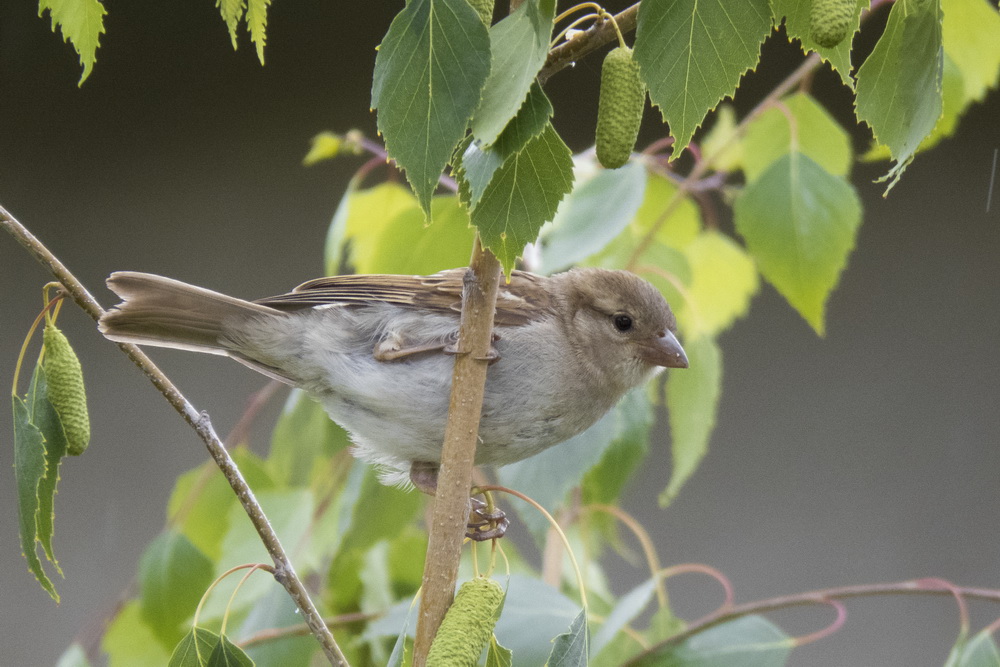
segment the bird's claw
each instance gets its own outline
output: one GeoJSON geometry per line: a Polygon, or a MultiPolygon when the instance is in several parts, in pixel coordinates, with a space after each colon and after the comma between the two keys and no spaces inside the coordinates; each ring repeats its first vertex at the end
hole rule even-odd
{"type": "Polygon", "coordinates": [[[470,498],[471,508],[466,536],[475,541],[486,541],[503,537],[510,522],[503,511],[494,507],[491,511],[485,502],[477,498],[470,498]]]}
{"type": "MultiPolygon", "coordinates": [[[[481,361],[487,361],[489,366],[500,360],[501,356],[492,343],[489,350],[485,356],[476,356],[475,359],[481,361]]],[[[443,348],[443,353],[451,355],[456,355],[460,353],[458,346],[458,335],[457,332],[451,337],[452,342],[448,344],[443,348]]],[[[500,340],[500,335],[494,332],[490,340],[494,343],[500,340]]]]}

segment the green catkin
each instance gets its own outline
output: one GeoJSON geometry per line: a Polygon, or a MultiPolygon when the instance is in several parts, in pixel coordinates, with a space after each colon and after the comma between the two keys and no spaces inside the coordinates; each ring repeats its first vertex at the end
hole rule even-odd
{"type": "Polygon", "coordinates": [[[61,421],[67,442],[67,453],[76,456],[82,454],[87,448],[90,436],[90,425],[81,365],[66,336],[55,325],[49,324],[44,328],[43,337],[45,352],[43,366],[46,378],[49,399],[61,421]]]}
{"type": "Polygon", "coordinates": [[[475,9],[484,23],[488,26],[492,24],[494,9],[494,0],[467,0],[470,5],[475,9]]]}
{"type": "Polygon", "coordinates": [[[845,39],[850,31],[853,20],[855,16],[856,4],[855,0],[812,0],[810,16],[810,34],[813,40],[822,47],[831,48],[836,46],[845,39]]]}
{"type": "Polygon", "coordinates": [[[486,577],[477,577],[463,583],[445,617],[431,646],[427,659],[427,667],[475,667],[493,632],[498,608],[504,599],[504,590],[497,581],[486,577]]]}
{"type": "Polygon", "coordinates": [[[596,134],[596,151],[599,162],[606,168],[613,169],[623,166],[628,160],[635,146],[645,102],[646,90],[640,78],[638,65],[634,59],[630,48],[619,46],[608,53],[603,62],[596,134]]]}

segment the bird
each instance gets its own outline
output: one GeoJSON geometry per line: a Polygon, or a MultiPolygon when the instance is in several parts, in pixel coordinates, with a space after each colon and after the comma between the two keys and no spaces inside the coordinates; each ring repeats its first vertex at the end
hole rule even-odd
{"type": "MultiPolygon", "coordinates": [[[[121,271],[110,274],[106,285],[123,300],[100,318],[99,329],[111,341],[180,349],[227,356],[269,377],[304,390],[351,436],[355,456],[376,466],[384,484],[413,484],[432,494],[444,438],[466,267],[426,276],[392,275],[342,275],[309,280],[285,294],[249,301],[149,273],[121,271]]],[[[627,391],[646,382],[659,369],[688,367],[688,360],[676,335],[677,321],[660,291],[631,272],[597,268],[575,268],[549,277],[516,270],[498,288],[493,335],[475,461],[477,465],[500,466],[525,459],[579,434],[607,413],[627,391]]]]}

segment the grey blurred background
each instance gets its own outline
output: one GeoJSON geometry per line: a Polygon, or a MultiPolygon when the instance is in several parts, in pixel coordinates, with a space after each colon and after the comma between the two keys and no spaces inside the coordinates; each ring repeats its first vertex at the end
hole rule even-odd
{"type": "MultiPolygon", "coordinates": [[[[828,336],[820,340],[769,286],[755,299],[749,316],[722,337],[726,383],[710,455],[666,513],[654,503],[670,472],[667,436],[656,437],[653,455],[627,496],[627,507],[653,530],[665,563],[706,562],[732,577],[739,602],[828,586],[934,576],[971,586],[1000,587],[1000,302],[1000,192],[986,212],[993,154],[1000,143],[1000,97],[995,92],[963,121],[959,136],[916,160],[887,200],[873,180],[886,165],[858,168],[854,177],[864,199],[865,219],[847,271],[829,303],[828,336]]],[[[266,67],[261,67],[245,34],[236,53],[212,3],[146,3],[111,3],[94,73],[81,89],[75,54],[26,3],[0,3],[0,201],[52,249],[106,305],[112,302],[102,280],[114,269],[154,271],[248,298],[278,293],[322,272],[321,247],[327,225],[356,160],[301,167],[310,136],[322,130],[358,128],[374,136],[374,118],[368,111],[373,50],[401,3],[275,3],[270,12],[266,67]]],[[[26,572],[17,537],[9,410],[0,412],[0,665],[52,665],[66,645],[108,611],[132,577],[143,548],[162,526],[166,501],[175,477],[207,458],[202,444],[120,353],[96,334],[93,323],[70,306],[59,319],[84,361],[92,409],[93,442],[85,457],[65,461],[57,504],[55,545],[67,578],[56,582],[64,602],[55,606],[26,572]]],[[[958,630],[954,600],[911,598],[852,600],[845,630],[793,653],[792,665],[941,665],[958,630]]],[[[224,360],[157,350],[154,356],[198,407],[210,410],[221,433],[231,427],[262,378],[224,360]]],[[[8,387],[20,342],[41,304],[40,288],[50,278],[10,238],[0,238],[0,384],[8,387]]],[[[555,77],[547,88],[557,107],[556,125],[576,151],[591,143],[600,59],[592,58],[555,77]]],[[[744,111],[801,60],[796,49],[772,39],[766,48],[761,73],[749,77],[736,105],[744,111]]],[[[687,619],[709,612],[722,596],[712,581],[692,576],[670,581],[674,604],[687,619]]],[[[833,619],[831,610],[786,611],[772,617],[792,633],[809,633],[833,619]]],[[[850,96],[826,70],[814,82],[815,93],[849,120],[850,96]]],[[[623,592],[643,579],[643,571],[614,560],[614,587],[623,592]]],[[[972,604],[976,629],[1000,616],[1000,607],[972,604]]],[[[262,417],[255,444],[261,447],[276,409],[262,417]]],[[[642,136],[650,140],[663,131],[650,112],[642,136]]],[[[858,148],[865,146],[865,132],[854,129],[858,148]]]]}

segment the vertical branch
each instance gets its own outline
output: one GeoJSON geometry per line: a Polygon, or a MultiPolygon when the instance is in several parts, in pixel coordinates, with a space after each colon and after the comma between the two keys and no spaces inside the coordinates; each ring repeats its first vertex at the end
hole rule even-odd
{"type": "Polygon", "coordinates": [[[453,374],[448,418],[429,534],[413,660],[414,667],[423,667],[432,641],[453,598],[469,509],[469,496],[488,365],[487,356],[491,348],[496,299],[500,276],[500,265],[493,253],[481,247],[478,235],[464,285],[458,347],[453,374]]]}
{"type": "MultiPolygon", "coordinates": [[[[304,620],[321,645],[330,665],[347,667],[347,661],[326,625],[293,567],[277,536],[252,491],[215,431],[207,413],[197,411],[178,389],[140,348],[132,344],[118,343],[119,348],[135,363],[175,409],[197,433],[229,483],[257,531],[275,566],[275,578],[286,590],[302,614],[304,620]]],[[[0,205],[0,227],[7,231],[40,263],[59,280],[70,296],[86,313],[97,321],[105,311],[83,285],[49,250],[0,205]]]]}

